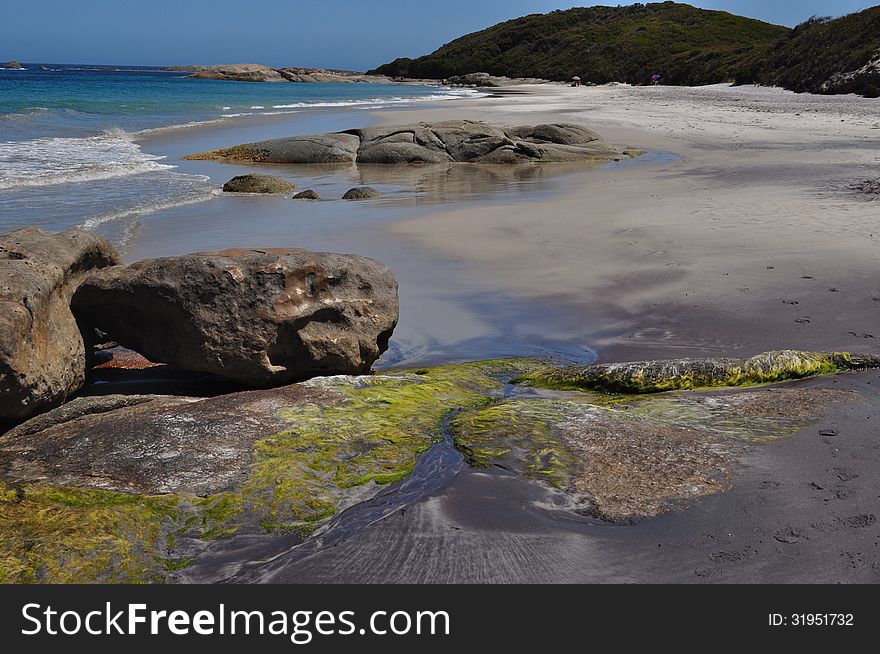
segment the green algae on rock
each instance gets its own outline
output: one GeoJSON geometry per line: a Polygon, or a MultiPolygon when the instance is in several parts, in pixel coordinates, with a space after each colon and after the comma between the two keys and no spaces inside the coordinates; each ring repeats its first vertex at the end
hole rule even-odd
{"type": "Polygon", "coordinates": [[[244,392],[195,401],[190,398],[145,399],[134,405],[108,403],[100,414],[59,409],[57,414],[0,439],[0,582],[160,582],[198,557],[211,541],[241,534],[293,534],[305,539],[338,511],[411,472],[420,454],[440,438],[443,422],[451,411],[480,406],[500,395],[505,381],[538,365],[526,360],[506,360],[449,366],[388,375],[325,378],[273,390],[244,392]]]}
{"type": "Polygon", "coordinates": [[[537,372],[526,374],[514,381],[540,387],[564,390],[589,390],[616,393],[651,393],[678,390],[758,385],[865,368],[880,367],[880,357],[842,352],[824,353],[784,350],[759,354],[745,359],[726,358],[684,359],[598,364],[586,366],[547,367],[537,372]]]}
{"type": "Polygon", "coordinates": [[[178,499],[172,496],[148,497],[90,489],[68,488],[36,484],[13,489],[0,482],[0,583],[138,583],[162,581],[173,559],[166,557],[165,547],[168,535],[178,520],[178,499]]]}
{"type": "Polygon", "coordinates": [[[606,520],[625,521],[656,515],[698,497],[725,491],[730,485],[730,472],[747,445],[790,436],[817,418],[824,406],[851,394],[827,389],[764,389],[757,391],[724,391],[638,396],[634,401],[596,404],[590,396],[554,399],[546,397],[516,398],[461,413],[449,421],[455,444],[473,465],[502,467],[526,478],[549,483],[568,495],[574,509],[606,520]]]}

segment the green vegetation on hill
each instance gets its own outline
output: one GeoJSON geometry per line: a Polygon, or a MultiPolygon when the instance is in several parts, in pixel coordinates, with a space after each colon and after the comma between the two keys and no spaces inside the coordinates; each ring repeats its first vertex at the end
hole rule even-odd
{"type": "Polygon", "coordinates": [[[654,73],[662,74],[664,84],[697,85],[729,81],[775,85],[799,92],[828,93],[854,93],[880,98],[880,6],[835,19],[814,17],[792,29],[722,12],[699,9],[685,4],[667,2],[616,7],[587,7],[525,16],[458,38],[430,54],[415,59],[401,58],[369,72],[392,76],[441,79],[480,71],[500,76],[568,80],[577,75],[587,82],[604,83],[613,81],[646,84],[654,73]]]}
{"type": "Polygon", "coordinates": [[[613,81],[645,84],[655,72],[663,75],[664,83],[697,85],[733,80],[741,70],[762,56],[789,29],[724,12],[704,10],[673,2],[617,7],[589,7],[525,16],[458,38],[429,55],[413,59],[397,59],[370,72],[403,77],[445,78],[479,71],[509,77],[535,77],[553,80],[566,80],[576,75],[589,82],[602,83],[613,81]]]}
{"type": "Polygon", "coordinates": [[[753,74],[740,80],[781,86],[798,92],[829,93],[858,93],[872,97],[880,97],[880,6],[835,19],[814,17],[791,30],[770,49],[760,67],[755,67],[753,74]]]}

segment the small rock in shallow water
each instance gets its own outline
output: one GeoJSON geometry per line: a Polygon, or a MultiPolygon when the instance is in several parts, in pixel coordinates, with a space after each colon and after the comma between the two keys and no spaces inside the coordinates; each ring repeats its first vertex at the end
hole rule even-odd
{"type": "Polygon", "coordinates": [[[246,175],[236,176],[224,184],[223,189],[224,192],[244,193],[253,193],[274,194],[286,192],[295,188],[296,186],[279,177],[269,175],[247,174],[246,175]]]}
{"type": "Polygon", "coordinates": [[[380,197],[380,192],[371,187],[366,186],[364,187],[360,187],[352,188],[343,195],[342,199],[347,200],[358,200],[371,199],[380,197]]]}
{"type": "Polygon", "coordinates": [[[311,189],[307,189],[294,195],[292,198],[293,199],[319,200],[320,196],[315,191],[311,189]]]}

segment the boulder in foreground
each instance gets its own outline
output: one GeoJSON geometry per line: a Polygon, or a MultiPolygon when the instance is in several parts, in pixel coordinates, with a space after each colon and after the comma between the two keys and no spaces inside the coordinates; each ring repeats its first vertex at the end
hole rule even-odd
{"type": "Polygon", "coordinates": [[[307,189],[294,195],[292,199],[315,200],[319,200],[320,198],[319,194],[311,189],[307,189]]]}
{"type": "Polygon", "coordinates": [[[456,163],[510,164],[614,160],[629,156],[604,142],[595,132],[576,124],[552,124],[503,128],[476,121],[457,120],[443,122],[361,128],[338,133],[285,138],[240,145],[209,152],[190,155],[186,159],[223,160],[274,163],[316,163],[403,164],[456,163]]]}
{"type": "Polygon", "coordinates": [[[77,230],[52,235],[35,228],[23,228],[0,236],[0,421],[17,421],[60,404],[84,384],[86,364],[83,340],[69,305],[70,298],[82,280],[93,270],[122,263],[119,256],[107,240],[90,233],[77,230]]]}
{"type": "Polygon", "coordinates": [[[115,341],[155,361],[172,363],[183,369],[216,374],[243,384],[260,387],[275,386],[320,375],[365,373],[386,348],[398,318],[397,282],[388,267],[372,259],[353,255],[318,253],[300,249],[238,249],[142,261],[96,273],[80,287],[73,300],[73,308],[82,323],[107,333],[115,341]]]}
{"type": "Polygon", "coordinates": [[[245,174],[247,175],[236,176],[224,184],[223,188],[223,192],[276,194],[286,192],[295,188],[295,185],[288,182],[280,177],[268,175],[254,174],[245,174]]]}

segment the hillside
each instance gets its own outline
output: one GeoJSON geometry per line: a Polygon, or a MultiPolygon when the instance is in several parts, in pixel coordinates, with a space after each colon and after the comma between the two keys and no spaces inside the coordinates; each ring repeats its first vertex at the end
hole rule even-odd
{"type": "Polygon", "coordinates": [[[719,11],[702,10],[684,4],[665,2],[659,4],[579,8],[525,16],[458,38],[428,55],[414,59],[398,59],[369,72],[397,77],[442,78],[479,71],[510,77],[535,77],[553,80],[566,80],[577,75],[590,82],[601,83],[612,81],[644,83],[655,73],[661,73],[666,84],[705,84],[732,80],[744,69],[762,59],[768,48],[788,32],[787,28],[719,11]]]}
{"type": "Polygon", "coordinates": [[[741,80],[781,86],[792,90],[819,93],[858,93],[872,97],[880,97],[880,6],[832,20],[814,18],[793,29],[768,51],[764,67],[758,67],[752,76],[741,80]]]}

